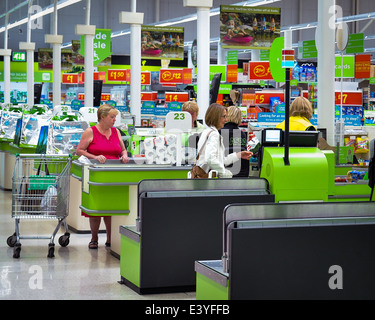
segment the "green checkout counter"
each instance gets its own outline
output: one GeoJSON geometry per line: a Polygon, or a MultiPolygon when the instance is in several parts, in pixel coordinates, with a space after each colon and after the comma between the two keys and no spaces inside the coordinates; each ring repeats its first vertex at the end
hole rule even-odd
{"type": "Polygon", "coordinates": [[[120,225],[135,225],[137,213],[137,186],[140,181],[146,179],[183,179],[187,177],[187,172],[191,170],[191,166],[156,165],[157,164],[142,164],[136,163],[137,159],[130,159],[129,163],[124,164],[119,160],[107,160],[105,164],[101,164],[97,161],[91,160],[92,165],[83,164],[77,160],[72,162],[72,173],[76,179],[80,179],[81,183],[81,199],[80,210],[90,216],[112,216],[111,251],[115,256],[120,256],[120,243],[121,241],[119,231],[120,225]]]}
{"type": "Polygon", "coordinates": [[[345,299],[375,299],[375,261],[373,254],[375,247],[375,215],[373,202],[326,202],[325,203],[233,204],[224,209],[222,231],[223,237],[221,259],[211,260],[199,260],[195,262],[196,280],[196,300],[244,300],[257,299],[266,300],[345,299]]]}
{"type": "Polygon", "coordinates": [[[275,204],[230,204],[223,212],[222,234],[223,238],[221,255],[214,259],[199,260],[195,262],[197,299],[236,299],[375,299],[375,276],[373,272],[375,265],[372,253],[375,249],[375,241],[373,235],[375,231],[375,204],[370,199],[371,190],[367,180],[353,183],[335,183],[335,175],[346,175],[347,170],[351,171],[351,166],[335,166],[335,156],[333,151],[322,151],[316,147],[318,132],[291,132],[287,151],[282,145],[281,133],[274,129],[267,129],[262,132],[261,172],[260,177],[267,179],[271,193],[275,195],[275,204]]]}
{"type": "MultiPolygon", "coordinates": [[[[264,129],[262,132],[262,142],[263,148],[261,158],[262,163],[260,177],[267,179],[270,186],[270,192],[275,195],[275,203],[295,201],[321,201],[326,202],[335,201],[369,201],[371,190],[368,184],[368,180],[359,180],[355,182],[335,182],[335,176],[346,176],[348,171],[352,171],[355,166],[345,165],[335,166],[335,155],[333,151],[327,150],[321,150],[317,148],[318,136],[318,132],[291,131],[289,136],[290,144],[288,155],[289,165],[285,165],[285,147],[276,146],[283,143],[282,134],[282,130],[272,129],[264,129]]],[[[367,170],[362,168],[356,170],[367,170]]]]}
{"type": "Polygon", "coordinates": [[[12,139],[0,139],[0,188],[8,191],[12,190],[12,181],[14,165],[15,165],[16,154],[34,154],[36,149],[36,145],[20,144],[19,146],[14,144],[12,139]]]}

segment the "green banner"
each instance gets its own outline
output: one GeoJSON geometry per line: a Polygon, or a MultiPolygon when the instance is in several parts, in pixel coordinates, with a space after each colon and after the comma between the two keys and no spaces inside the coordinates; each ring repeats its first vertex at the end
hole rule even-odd
{"type": "Polygon", "coordinates": [[[359,53],[363,53],[364,51],[364,33],[359,33],[357,34],[350,34],[349,37],[348,44],[346,49],[346,53],[348,54],[359,53]]]}
{"type": "MultiPolygon", "coordinates": [[[[111,29],[96,29],[96,30],[93,43],[94,57],[94,66],[96,66],[101,62],[112,54],[111,49],[111,29]]],[[[80,53],[83,57],[84,56],[85,48],[85,38],[82,34],[81,39],[81,44],[80,53]]]]}
{"type": "MultiPolygon", "coordinates": [[[[354,55],[349,55],[351,56],[343,56],[343,77],[346,78],[354,78],[355,74],[355,59],[354,55]]],[[[341,78],[341,63],[342,65],[341,55],[336,55],[335,58],[335,77],[337,78],[341,78]]]]}

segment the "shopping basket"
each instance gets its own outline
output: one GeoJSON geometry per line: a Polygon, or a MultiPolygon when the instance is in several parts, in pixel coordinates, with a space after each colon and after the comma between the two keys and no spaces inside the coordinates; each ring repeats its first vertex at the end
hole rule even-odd
{"type": "Polygon", "coordinates": [[[15,233],[6,239],[9,246],[14,248],[13,257],[19,259],[21,248],[20,239],[49,239],[48,252],[48,257],[54,257],[54,238],[61,227],[64,227],[65,233],[58,240],[59,244],[64,247],[68,245],[70,236],[66,220],[68,214],[70,175],[71,159],[71,155],[22,154],[17,154],[12,179],[12,216],[15,220],[15,233]],[[50,220],[57,220],[58,222],[51,236],[21,236],[20,231],[20,223],[21,219],[26,221],[31,219],[50,220]]]}

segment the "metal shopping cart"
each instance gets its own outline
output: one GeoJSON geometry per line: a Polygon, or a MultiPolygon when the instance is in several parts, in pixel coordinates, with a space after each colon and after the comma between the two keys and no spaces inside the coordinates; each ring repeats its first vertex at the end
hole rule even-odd
{"type": "Polygon", "coordinates": [[[69,181],[71,162],[71,155],[22,154],[17,154],[12,179],[12,216],[15,220],[15,233],[7,238],[7,244],[14,249],[13,258],[19,258],[21,249],[20,239],[50,239],[48,247],[48,257],[54,257],[54,238],[62,225],[65,229],[65,233],[57,240],[62,247],[68,246],[70,235],[66,220],[68,214],[69,194],[69,181]],[[46,220],[58,220],[58,223],[51,236],[20,236],[20,219],[27,220],[33,219],[46,220]]]}

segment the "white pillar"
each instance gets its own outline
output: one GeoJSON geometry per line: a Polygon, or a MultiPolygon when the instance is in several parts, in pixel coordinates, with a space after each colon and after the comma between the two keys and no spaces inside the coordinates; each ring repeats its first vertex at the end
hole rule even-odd
{"type": "Polygon", "coordinates": [[[197,17],[198,15],[197,24],[197,68],[198,72],[197,77],[197,102],[199,106],[200,110],[200,116],[204,117],[209,105],[210,95],[210,23],[209,8],[197,8],[197,17]]]}
{"type": "Polygon", "coordinates": [[[89,34],[91,35],[86,34],[85,37],[85,82],[84,86],[85,100],[85,107],[93,107],[94,93],[94,87],[93,83],[94,79],[93,75],[94,71],[94,49],[93,47],[94,35],[89,34]]]}
{"type": "MultiPolygon", "coordinates": [[[[141,126],[141,26],[143,23],[144,14],[135,12],[127,12],[121,11],[119,19],[120,23],[129,23],[131,32],[130,41],[131,77],[130,92],[131,96],[130,105],[130,110],[133,115],[135,115],[135,122],[136,126],[141,126]]],[[[136,4],[134,0],[132,2],[132,10],[136,10],[136,4]]]]}
{"type": "Polygon", "coordinates": [[[189,7],[197,7],[197,101],[200,111],[200,117],[204,117],[209,105],[210,95],[210,9],[213,4],[213,0],[184,0],[184,6],[189,7]]]}
{"type": "Polygon", "coordinates": [[[318,109],[318,127],[327,129],[327,143],[333,146],[335,138],[335,103],[334,99],[335,57],[335,27],[334,29],[335,16],[334,12],[335,0],[318,0],[318,25],[316,33],[316,41],[318,52],[318,99],[317,103],[318,109]]]}
{"type": "Polygon", "coordinates": [[[11,50],[6,48],[4,49],[0,49],[0,56],[4,56],[4,103],[10,103],[10,62],[11,50]]]}
{"type": "Polygon", "coordinates": [[[95,34],[96,29],[96,25],[76,25],[76,34],[80,35],[84,35],[85,39],[85,82],[84,86],[85,100],[85,107],[93,107],[94,90],[93,89],[93,73],[94,69],[93,62],[93,42],[95,34]]]}
{"type": "Polygon", "coordinates": [[[26,51],[27,57],[27,103],[31,108],[34,104],[34,59],[35,43],[31,42],[20,42],[19,45],[20,50],[22,50],[26,51]]]}
{"type": "Polygon", "coordinates": [[[251,52],[251,61],[260,61],[260,50],[258,49],[252,49],[251,52]]]}
{"type": "Polygon", "coordinates": [[[47,43],[51,43],[53,46],[53,105],[54,107],[61,104],[61,47],[63,36],[61,35],[45,35],[45,42],[47,43]]]}
{"type": "Polygon", "coordinates": [[[217,50],[217,65],[222,65],[226,64],[225,56],[226,54],[226,50],[223,48],[222,48],[220,40],[218,41],[217,50]]]}

